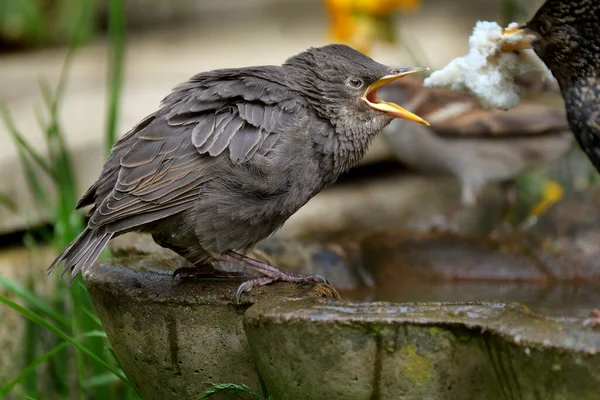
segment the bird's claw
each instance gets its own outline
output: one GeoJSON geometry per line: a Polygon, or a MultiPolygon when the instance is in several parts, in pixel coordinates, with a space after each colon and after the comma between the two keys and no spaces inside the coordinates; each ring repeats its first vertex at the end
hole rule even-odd
{"type": "Polygon", "coordinates": [[[253,288],[257,286],[261,286],[269,284],[275,281],[274,279],[269,277],[260,277],[256,278],[243,282],[238,288],[235,294],[236,304],[240,304],[241,300],[241,296],[244,292],[248,292],[253,288]]]}
{"type": "Polygon", "coordinates": [[[241,296],[244,292],[248,292],[255,287],[267,285],[277,281],[294,283],[311,282],[319,282],[329,284],[326,278],[318,274],[309,274],[305,275],[286,273],[281,270],[279,274],[271,276],[265,276],[251,279],[241,284],[236,291],[235,297],[236,301],[236,304],[240,304],[241,300],[241,296]]]}
{"type": "Polygon", "coordinates": [[[187,267],[181,267],[176,269],[175,269],[172,274],[172,281],[176,281],[174,280],[179,277],[181,279],[185,278],[186,276],[186,275],[183,270],[184,269],[187,267]]]}
{"type": "Polygon", "coordinates": [[[194,267],[180,267],[173,271],[172,276],[173,282],[177,277],[181,280],[200,277],[209,275],[209,274],[206,268],[194,267]]]}

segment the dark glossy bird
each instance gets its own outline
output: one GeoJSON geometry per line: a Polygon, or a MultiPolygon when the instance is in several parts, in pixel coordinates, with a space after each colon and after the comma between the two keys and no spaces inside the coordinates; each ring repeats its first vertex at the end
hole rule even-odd
{"type": "Polygon", "coordinates": [[[311,198],[333,182],[363,156],[375,135],[394,118],[403,118],[426,124],[424,120],[395,104],[380,100],[376,93],[383,85],[423,68],[389,68],[346,46],[330,45],[310,49],[290,58],[282,65],[217,70],[198,74],[174,89],[162,102],[159,110],[144,119],[114,146],[99,177],[77,204],[77,208],[92,206],[87,227],[54,261],[49,270],[64,262],[64,272],[71,270],[71,281],[80,270],[90,266],[110,239],[125,232],[133,231],[150,233],[158,244],[174,251],[188,260],[200,271],[218,261],[234,262],[264,275],[241,284],[235,298],[254,287],[277,281],[325,281],[320,275],[293,275],[243,255],[258,242],[270,235],[311,198]]]}
{"type": "MultiPolygon", "coordinates": [[[[570,126],[577,141],[598,172],[600,171],[600,0],[547,0],[530,21],[521,27],[532,39],[523,43],[523,47],[532,47],[536,53],[544,62],[558,81],[565,105],[570,126]]],[[[600,310],[595,310],[585,324],[600,326],[600,310]]]]}
{"type": "Polygon", "coordinates": [[[529,40],[524,42],[522,47],[532,47],[557,79],[565,104],[568,120],[577,141],[596,169],[600,172],[600,17],[600,0],[547,0],[530,21],[521,27],[528,33],[529,40]]]}

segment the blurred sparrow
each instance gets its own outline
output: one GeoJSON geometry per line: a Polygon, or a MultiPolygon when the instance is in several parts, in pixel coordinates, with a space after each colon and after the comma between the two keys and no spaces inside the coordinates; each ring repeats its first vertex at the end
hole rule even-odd
{"type": "Polygon", "coordinates": [[[435,89],[423,88],[423,79],[411,77],[387,86],[380,91],[380,95],[384,100],[403,104],[405,108],[420,115],[430,123],[430,127],[418,124],[406,124],[397,119],[386,127],[383,135],[398,160],[414,168],[453,174],[461,183],[461,206],[471,206],[476,204],[478,196],[487,182],[509,182],[524,169],[549,162],[558,158],[570,148],[572,137],[564,112],[551,107],[525,102],[508,111],[483,109],[475,96],[467,92],[458,92],[447,89],[435,89]]]}

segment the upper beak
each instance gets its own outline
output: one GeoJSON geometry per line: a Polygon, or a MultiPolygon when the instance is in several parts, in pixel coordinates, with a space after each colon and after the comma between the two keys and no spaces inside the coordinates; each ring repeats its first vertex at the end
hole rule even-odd
{"type": "Polygon", "coordinates": [[[505,43],[501,46],[502,51],[508,52],[526,49],[531,49],[533,43],[537,41],[542,39],[539,33],[527,28],[527,24],[518,25],[520,26],[504,29],[502,35],[519,35],[523,37],[516,42],[512,43],[505,43]]]}
{"type": "Polygon", "coordinates": [[[427,126],[431,126],[427,121],[394,103],[382,101],[377,95],[377,90],[388,83],[412,73],[428,70],[428,68],[418,67],[414,67],[412,68],[395,69],[392,74],[387,75],[381,78],[369,86],[362,97],[363,101],[372,108],[390,115],[396,118],[401,118],[421,123],[427,126]]]}

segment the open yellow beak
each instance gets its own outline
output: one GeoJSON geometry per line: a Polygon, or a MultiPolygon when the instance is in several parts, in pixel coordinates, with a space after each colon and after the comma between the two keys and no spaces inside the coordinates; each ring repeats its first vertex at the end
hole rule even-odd
{"type": "Polygon", "coordinates": [[[378,89],[391,82],[404,76],[417,72],[427,70],[430,68],[416,67],[411,68],[406,68],[398,69],[397,72],[383,77],[372,84],[367,88],[362,98],[363,101],[372,108],[385,113],[396,118],[401,118],[430,126],[430,125],[427,121],[392,102],[385,102],[378,98],[377,93],[378,89]]]}
{"type": "Polygon", "coordinates": [[[516,42],[512,43],[505,43],[501,45],[501,50],[505,52],[509,52],[527,49],[532,49],[532,43],[536,41],[541,40],[541,36],[536,32],[532,30],[526,28],[526,24],[518,25],[520,26],[505,29],[502,33],[504,35],[518,35],[523,37],[516,42]]]}

